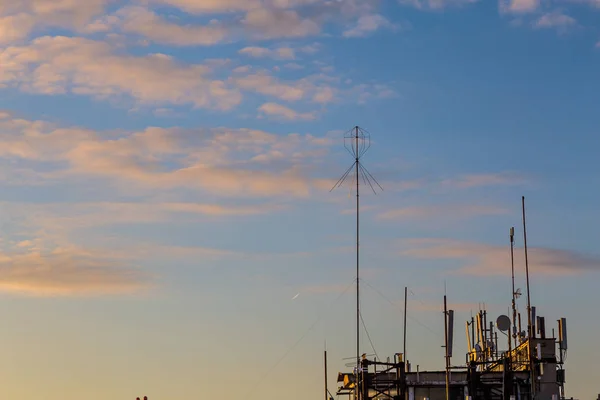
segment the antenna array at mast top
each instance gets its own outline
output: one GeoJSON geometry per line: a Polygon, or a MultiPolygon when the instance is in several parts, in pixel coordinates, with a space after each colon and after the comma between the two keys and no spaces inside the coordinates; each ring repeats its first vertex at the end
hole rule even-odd
{"type": "MultiPolygon", "coordinates": [[[[359,174],[363,182],[370,187],[374,194],[377,193],[376,188],[377,188],[383,191],[383,188],[372,175],[364,166],[360,161],[363,155],[368,151],[371,146],[371,140],[369,132],[357,126],[344,133],[344,146],[349,153],[351,154],[355,161],[345,172],[330,190],[331,191],[342,186],[350,174],[354,171],[353,179],[359,180],[359,174]]],[[[358,182],[356,182],[358,187],[358,182]]]]}

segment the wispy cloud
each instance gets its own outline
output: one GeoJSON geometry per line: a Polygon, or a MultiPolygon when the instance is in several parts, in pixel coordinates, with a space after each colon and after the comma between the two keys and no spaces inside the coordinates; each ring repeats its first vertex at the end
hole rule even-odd
{"type": "Polygon", "coordinates": [[[246,15],[242,22],[246,28],[248,33],[259,39],[288,38],[294,38],[311,36],[320,32],[321,28],[317,22],[308,18],[303,18],[296,10],[281,10],[265,8],[258,8],[249,11],[246,15]]]}
{"type": "Polygon", "coordinates": [[[30,215],[35,215],[35,224],[46,227],[57,227],[71,230],[109,225],[130,224],[144,224],[156,222],[185,222],[205,220],[209,218],[235,218],[279,212],[284,208],[282,205],[269,203],[268,204],[250,205],[172,202],[159,202],[132,201],[128,202],[94,202],[60,203],[0,203],[2,210],[25,218],[30,215]]]}
{"type": "Polygon", "coordinates": [[[505,172],[503,173],[475,174],[470,174],[455,178],[443,180],[441,185],[460,188],[469,188],[486,186],[505,185],[520,185],[526,183],[527,179],[522,175],[510,172],[505,172]]]}
{"type": "Polygon", "coordinates": [[[12,292],[37,296],[89,296],[123,294],[133,294],[149,288],[152,282],[152,276],[142,270],[128,265],[124,261],[109,255],[111,253],[89,249],[83,249],[72,245],[47,248],[42,245],[43,241],[34,239],[18,243],[12,250],[0,252],[0,291],[12,292]]]}
{"type": "Polygon", "coordinates": [[[244,90],[255,92],[282,100],[292,102],[301,100],[305,100],[320,103],[327,103],[333,101],[336,90],[331,84],[332,79],[321,75],[314,75],[295,81],[284,81],[274,76],[266,70],[262,70],[245,75],[237,76],[232,79],[236,86],[244,90]]]}
{"type": "Polygon", "coordinates": [[[280,47],[275,49],[271,49],[263,47],[250,46],[252,47],[246,47],[238,51],[238,53],[256,58],[271,58],[285,60],[292,60],[296,57],[294,49],[289,47],[280,47]]]}
{"type": "Polygon", "coordinates": [[[547,13],[543,15],[536,20],[533,25],[535,28],[542,29],[555,29],[560,32],[564,32],[568,28],[577,25],[577,21],[573,18],[559,11],[554,11],[556,12],[547,13]]]}
{"type": "Polygon", "coordinates": [[[3,133],[0,137],[0,156],[17,160],[35,171],[36,162],[46,162],[51,172],[38,172],[47,180],[107,179],[111,182],[139,188],[185,188],[199,190],[225,197],[280,196],[307,196],[316,188],[324,184],[319,179],[311,177],[310,172],[327,151],[331,141],[326,137],[293,134],[280,136],[257,130],[243,129],[208,129],[151,128],[138,132],[98,132],[77,128],[62,128],[44,122],[8,118],[0,122],[3,133]]]}
{"type": "Polygon", "coordinates": [[[500,0],[499,3],[501,12],[516,13],[529,13],[535,11],[539,8],[540,4],[540,0],[500,0]]]}
{"type": "Polygon", "coordinates": [[[30,45],[21,47],[10,47],[0,50],[0,64],[4,66],[0,72],[0,85],[16,87],[26,92],[49,94],[73,93],[103,99],[117,98],[127,96],[143,104],[190,104],[196,107],[220,109],[229,109],[241,102],[241,96],[239,92],[222,81],[210,79],[211,69],[208,65],[186,65],[177,62],[169,56],[162,54],[154,54],[146,56],[134,56],[116,53],[107,43],[78,38],[62,37],[43,37],[35,40],[30,45]]]}
{"type": "Polygon", "coordinates": [[[232,28],[218,22],[214,21],[206,25],[181,25],[168,21],[146,8],[139,6],[129,6],[118,11],[115,15],[119,20],[112,24],[120,29],[124,32],[137,34],[158,43],[180,46],[201,45],[212,45],[226,41],[230,39],[232,35],[232,28]]]}
{"type": "Polygon", "coordinates": [[[286,120],[314,120],[316,117],[315,113],[300,113],[296,111],[282,105],[275,103],[266,103],[259,107],[259,111],[265,114],[265,115],[286,120]]]}
{"type": "Polygon", "coordinates": [[[58,1],[54,0],[36,0],[10,1],[2,0],[0,4],[0,44],[7,44],[21,41],[27,38],[36,29],[42,29],[50,27],[61,27],[83,32],[92,18],[102,13],[105,6],[110,0],[91,0],[83,2],[71,0],[58,1]]]}
{"type": "Polygon", "coordinates": [[[397,30],[398,26],[392,23],[386,18],[379,14],[375,14],[371,15],[365,15],[360,17],[356,23],[356,25],[350,29],[346,30],[343,34],[344,37],[363,37],[380,29],[385,28],[383,29],[397,30]]]}
{"type": "MultiPolygon", "coordinates": [[[[414,239],[403,242],[405,249],[401,251],[401,255],[426,259],[451,260],[461,260],[465,263],[459,268],[458,273],[474,276],[510,276],[510,254],[505,246],[498,246],[480,243],[443,239],[414,239]]],[[[561,276],[578,275],[588,272],[600,272],[600,257],[586,256],[572,251],[537,247],[530,247],[529,252],[529,265],[532,273],[544,276],[561,276]]],[[[515,252],[515,265],[524,265],[524,258],[521,252],[515,252]]]]}
{"type": "Polygon", "coordinates": [[[418,9],[427,10],[440,10],[448,7],[457,6],[461,6],[469,4],[478,2],[480,0],[397,0],[400,4],[414,7],[418,9]]]}
{"type": "Polygon", "coordinates": [[[377,214],[377,219],[384,220],[416,219],[443,218],[468,218],[483,215],[497,215],[506,214],[508,210],[499,207],[475,205],[443,205],[439,206],[423,206],[407,207],[389,210],[377,214]]]}
{"type": "MultiPolygon", "coordinates": [[[[417,301],[412,304],[411,308],[416,311],[433,312],[442,312],[444,309],[443,303],[439,302],[429,301],[417,301]]],[[[448,302],[447,307],[451,310],[459,312],[465,312],[476,311],[480,309],[482,305],[475,303],[462,303],[448,302]]],[[[485,309],[489,311],[491,310],[498,311],[505,311],[504,305],[498,304],[493,304],[485,303],[485,309]]]]}

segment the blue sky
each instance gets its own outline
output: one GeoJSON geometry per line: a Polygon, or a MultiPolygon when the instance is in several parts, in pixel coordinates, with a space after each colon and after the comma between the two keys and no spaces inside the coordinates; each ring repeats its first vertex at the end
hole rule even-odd
{"type": "MultiPolygon", "coordinates": [[[[372,146],[363,161],[385,189],[376,195],[364,193],[362,219],[363,317],[379,357],[401,351],[402,289],[410,287],[408,353],[411,364],[433,369],[443,367],[441,302],[445,286],[459,322],[484,302],[492,315],[504,314],[510,304],[509,227],[516,226],[518,284],[524,291],[520,199],[526,195],[533,303],[549,321],[568,318],[570,347],[567,363],[567,395],[583,399],[597,395],[593,369],[599,354],[596,348],[599,253],[594,239],[599,225],[597,156],[600,97],[600,3],[596,0],[327,0],[89,0],[0,1],[0,169],[3,179],[1,195],[0,306],[4,359],[0,397],[8,399],[118,399],[147,395],[152,399],[223,397],[255,400],[322,395],[321,353],[327,342],[331,382],[354,350],[354,200],[349,187],[328,191],[352,161],[343,148],[343,133],[357,124],[372,133],[372,146]]],[[[461,363],[466,346],[458,327],[454,363],[461,363]]],[[[373,352],[365,334],[361,348],[373,352]]]]}

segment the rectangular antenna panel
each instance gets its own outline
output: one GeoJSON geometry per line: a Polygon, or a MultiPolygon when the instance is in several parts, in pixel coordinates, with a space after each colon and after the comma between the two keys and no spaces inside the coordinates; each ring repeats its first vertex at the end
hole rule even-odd
{"type": "Polygon", "coordinates": [[[535,334],[536,330],[535,330],[536,312],[536,308],[537,307],[533,306],[531,308],[531,325],[532,323],[531,330],[531,335],[534,339],[536,335],[535,334]]]}
{"type": "Polygon", "coordinates": [[[563,350],[567,350],[567,329],[566,318],[561,318],[559,321],[559,342],[563,350]]]}
{"type": "Polygon", "coordinates": [[[538,315],[537,320],[537,328],[541,339],[545,339],[546,338],[545,323],[545,317],[539,317],[538,315]]]}

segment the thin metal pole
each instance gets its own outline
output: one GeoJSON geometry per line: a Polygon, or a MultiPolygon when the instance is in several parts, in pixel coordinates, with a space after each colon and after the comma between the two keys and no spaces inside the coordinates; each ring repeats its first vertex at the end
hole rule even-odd
{"type": "Polygon", "coordinates": [[[485,304],[483,305],[484,309],[482,315],[482,331],[485,351],[484,352],[484,359],[487,363],[488,359],[488,355],[489,351],[487,332],[487,311],[485,308],[485,304]]]}
{"type": "Polygon", "coordinates": [[[512,283],[512,324],[511,328],[512,332],[509,332],[509,354],[512,349],[511,335],[515,342],[515,347],[517,346],[516,337],[516,309],[515,286],[514,261],[514,227],[510,227],[510,243],[511,261],[512,283]]]}
{"type": "Polygon", "coordinates": [[[406,352],[406,345],[407,325],[407,287],[405,287],[404,300],[404,318],[403,339],[403,347],[404,359],[405,365],[408,365],[408,362],[406,352]]]}
{"type": "Polygon", "coordinates": [[[528,325],[528,354],[530,373],[531,388],[531,392],[532,400],[535,395],[535,381],[533,365],[532,354],[532,345],[531,341],[532,335],[532,319],[531,310],[530,295],[529,272],[528,262],[527,241],[526,227],[525,206],[525,198],[526,197],[522,196],[522,215],[523,225],[524,247],[525,260],[526,274],[527,296],[527,303],[528,325]]]}
{"type": "Polygon", "coordinates": [[[356,272],[357,276],[356,289],[356,348],[357,374],[356,386],[357,390],[357,400],[360,400],[361,396],[360,384],[359,379],[362,374],[360,373],[362,368],[360,364],[360,343],[359,339],[360,323],[360,293],[359,270],[359,177],[360,179],[359,170],[360,157],[359,144],[359,136],[358,125],[355,128],[355,163],[356,185],[356,272]]]}
{"type": "Polygon", "coordinates": [[[325,393],[325,400],[329,400],[328,389],[328,377],[327,358],[327,350],[325,350],[324,353],[324,379],[325,389],[324,387],[325,393]]]}
{"type": "Polygon", "coordinates": [[[474,349],[475,347],[475,319],[472,315],[471,320],[471,331],[472,345],[474,349]]]}
{"type": "Polygon", "coordinates": [[[532,335],[531,329],[532,325],[531,314],[530,291],[529,276],[528,257],[527,246],[526,221],[525,212],[525,198],[526,197],[522,196],[522,210],[523,224],[524,246],[525,260],[526,274],[527,296],[528,323],[528,337],[530,338],[532,335]]]}
{"type": "Polygon", "coordinates": [[[445,343],[445,347],[446,369],[445,375],[446,389],[446,400],[449,400],[449,365],[448,342],[448,321],[447,302],[446,295],[444,295],[444,313],[445,343]]]}

